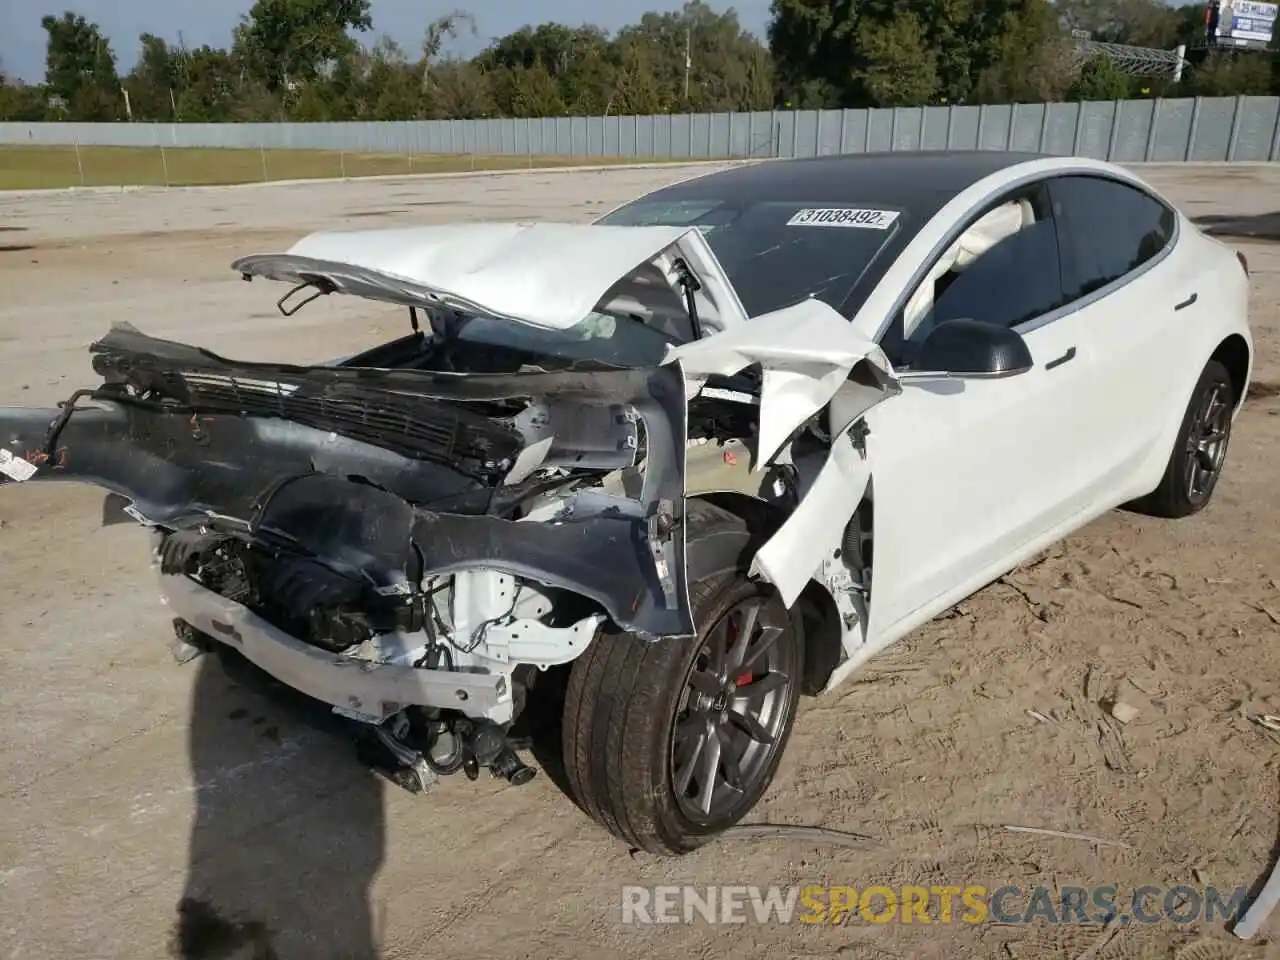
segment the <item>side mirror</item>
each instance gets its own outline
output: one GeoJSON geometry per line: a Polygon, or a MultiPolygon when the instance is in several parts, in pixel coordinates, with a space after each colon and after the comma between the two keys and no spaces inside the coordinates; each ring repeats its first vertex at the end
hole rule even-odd
{"type": "Polygon", "coordinates": [[[921,344],[911,370],[904,374],[903,379],[934,379],[941,377],[972,379],[998,379],[1024,373],[1034,366],[1028,345],[1019,333],[1006,327],[970,319],[957,319],[938,323],[921,344]]]}

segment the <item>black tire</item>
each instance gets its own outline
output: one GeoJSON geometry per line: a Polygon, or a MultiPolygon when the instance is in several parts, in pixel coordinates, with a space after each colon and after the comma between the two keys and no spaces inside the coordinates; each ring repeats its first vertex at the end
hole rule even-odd
{"type": "Polygon", "coordinates": [[[1206,365],[1194,390],[1180,426],[1164,475],[1154,491],[1131,505],[1134,510],[1152,516],[1171,518],[1187,517],[1200,511],[1209,503],[1224,464],[1231,431],[1231,415],[1236,399],[1231,377],[1224,364],[1211,359],[1206,365]]]}
{"type": "MultiPolygon", "coordinates": [[[[572,666],[566,695],[563,731],[563,752],[569,790],[580,807],[607,830],[633,846],[656,854],[680,854],[693,850],[739,820],[752,809],[769,786],[792,729],[803,672],[802,636],[773,588],[732,570],[689,583],[697,639],[647,641],[627,633],[602,633],[572,666]],[[748,662],[769,662],[750,680],[751,671],[735,676],[745,689],[776,687],[778,674],[786,677],[785,686],[751,700],[729,689],[728,699],[697,693],[689,683],[709,684],[708,649],[720,649],[729,665],[739,648],[735,639],[716,640],[749,622],[748,645],[755,651],[748,662]],[[710,765],[715,773],[707,779],[718,793],[703,812],[688,793],[699,785],[688,779],[684,797],[677,788],[677,774],[710,765]],[[751,716],[770,737],[768,743],[755,741],[745,732],[751,723],[736,713],[745,701],[767,704],[751,716]],[[692,740],[709,735],[718,745],[694,751],[692,740]],[[708,721],[722,725],[715,733],[688,734],[708,721]],[[738,743],[746,743],[731,775],[725,757],[735,756],[738,743]],[[679,753],[694,754],[697,763],[677,764],[679,753]],[[736,773],[739,797],[730,787],[736,773]],[[684,738],[677,753],[677,728],[684,738]]],[[[707,503],[689,501],[687,538],[691,553],[699,539],[746,528],[739,518],[707,503]]],[[[725,676],[741,667],[725,666],[725,676]]]]}

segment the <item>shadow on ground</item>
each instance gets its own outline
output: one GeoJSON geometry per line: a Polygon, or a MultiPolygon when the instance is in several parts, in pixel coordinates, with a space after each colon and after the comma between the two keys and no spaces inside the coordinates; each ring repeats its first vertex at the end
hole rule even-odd
{"type": "Polygon", "coordinates": [[[520,719],[511,732],[517,747],[527,747],[538,767],[557,789],[577,805],[578,801],[569,782],[562,748],[564,703],[571,667],[566,664],[538,673],[527,695],[528,699],[520,719]]]}
{"type": "Polygon", "coordinates": [[[1192,218],[1194,222],[1209,236],[1280,242],[1280,211],[1270,213],[1251,215],[1208,215],[1192,218]]]}
{"type": "Polygon", "coordinates": [[[234,652],[203,655],[190,667],[199,671],[194,687],[190,732],[190,759],[196,792],[196,811],[190,838],[188,874],[169,945],[171,956],[183,960],[376,960],[379,939],[369,906],[369,888],[383,860],[385,831],[381,781],[357,762],[350,726],[322,705],[278,684],[234,652]]]}

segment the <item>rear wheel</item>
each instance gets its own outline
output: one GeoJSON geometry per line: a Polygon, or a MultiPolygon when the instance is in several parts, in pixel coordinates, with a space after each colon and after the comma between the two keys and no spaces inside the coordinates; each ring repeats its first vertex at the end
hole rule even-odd
{"type": "MultiPolygon", "coordinates": [[[[775,591],[767,584],[749,581],[740,572],[719,573],[690,584],[697,635],[692,639],[647,641],[629,634],[602,634],[573,666],[566,698],[563,747],[569,786],[581,808],[616,836],[651,853],[679,854],[693,849],[744,817],[767,791],[792,728],[803,669],[800,634],[775,591]]],[[[742,523],[735,516],[700,503],[690,513],[688,543],[742,523]]]]}
{"type": "Polygon", "coordinates": [[[1177,518],[1192,515],[1208,504],[1221,474],[1229,442],[1235,398],[1231,378],[1225,366],[1216,360],[1210,360],[1204,369],[1189,403],[1164,475],[1155,491],[1134,504],[1135,509],[1154,516],[1177,518]]]}

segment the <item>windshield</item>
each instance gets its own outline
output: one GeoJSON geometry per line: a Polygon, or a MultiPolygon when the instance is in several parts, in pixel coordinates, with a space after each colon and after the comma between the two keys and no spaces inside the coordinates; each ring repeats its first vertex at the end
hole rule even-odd
{"type": "Polygon", "coordinates": [[[749,316],[757,316],[814,297],[840,309],[867,268],[900,227],[900,210],[871,203],[829,202],[725,201],[714,199],[680,200],[640,199],[609,214],[598,222],[609,225],[640,226],[650,225],[695,226],[701,229],[739,296],[749,316]]]}

